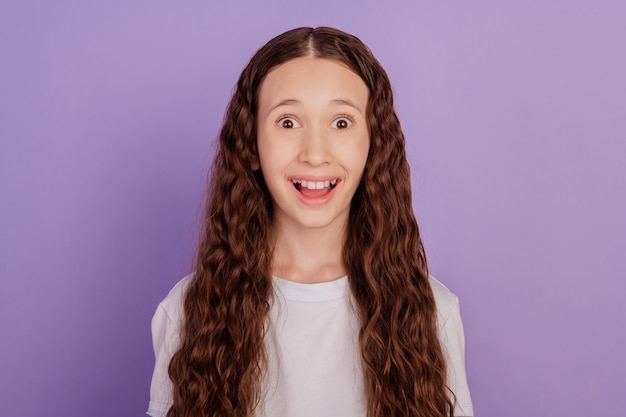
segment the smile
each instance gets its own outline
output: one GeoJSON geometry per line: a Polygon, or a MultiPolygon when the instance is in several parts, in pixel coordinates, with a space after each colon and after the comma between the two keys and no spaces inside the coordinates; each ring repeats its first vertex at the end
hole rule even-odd
{"type": "Polygon", "coordinates": [[[309,180],[309,181],[301,179],[293,179],[292,182],[294,186],[298,191],[313,190],[322,190],[327,188],[330,190],[334,189],[336,185],[338,180],[336,179],[321,181],[313,181],[309,180]]]}

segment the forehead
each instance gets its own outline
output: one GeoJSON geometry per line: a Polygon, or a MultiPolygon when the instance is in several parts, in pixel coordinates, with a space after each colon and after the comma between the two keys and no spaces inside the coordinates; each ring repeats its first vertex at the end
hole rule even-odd
{"type": "Polygon", "coordinates": [[[288,61],[272,69],[262,82],[259,93],[259,105],[260,109],[271,105],[275,102],[287,100],[295,100],[300,102],[329,101],[346,98],[362,104],[365,109],[369,94],[369,90],[362,79],[346,65],[336,60],[312,57],[303,57],[288,61]]]}

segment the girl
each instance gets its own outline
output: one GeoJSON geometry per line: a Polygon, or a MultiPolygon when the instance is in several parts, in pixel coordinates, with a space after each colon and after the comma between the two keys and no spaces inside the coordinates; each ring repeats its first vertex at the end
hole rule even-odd
{"type": "Polygon", "coordinates": [[[395,113],[390,82],[382,67],[358,38],[332,28],[298,28],[273,38],[255,54],[241,75],[226,113],[213,170],[205,223],[195,273],[178,283],[158,308],[151,324],[156,358],[148,415],[169,417],[250,416],[366,416],[371,417],[410,416],[436,417],[474,415],[465,376],[463,330],[456,296],[428,274],[424,250],[412,210],[409,171],[400,124],[395,113]]]}

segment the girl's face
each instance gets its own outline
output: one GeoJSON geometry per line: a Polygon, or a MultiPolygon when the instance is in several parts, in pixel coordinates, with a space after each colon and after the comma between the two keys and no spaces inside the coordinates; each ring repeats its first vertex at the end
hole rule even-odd
{"type": "Polygon", "coordinates": [[[260,88],[257,121],[257,140],[260,168],[273,199],[276,224],[283,230],[287,228],[294,231],[300,231],[304,228],[344,228],[347,222],[352,198],[361,179],[368,155],[370,140],[366,117],[368,98],[368,89],[362,79],[344,65],[334,60],[304,57],[289,61],[275,68],[267,75],[260,88]]]}

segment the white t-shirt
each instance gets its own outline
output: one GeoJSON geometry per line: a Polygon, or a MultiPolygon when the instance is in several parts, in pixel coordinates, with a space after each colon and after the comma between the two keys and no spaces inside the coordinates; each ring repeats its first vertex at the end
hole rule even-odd
{"type": "MultiPolygon", "coordinates": [[[[314,284],[304,284],[276,278],[273,283],[275,295],[271,307],[269,324],[265,338],[268,355],[268,376],[263,399],[257,412],[257,417],[320,417],[324,416],[361,417],[366,416],[366,404],[358,343],[358,321],[352,301],[347,276],[334,281],[314,284]]],[[[178,349],[180,328],[183,315],[182,304],[186,288],[192,276],[188,276],[179,282],[159,305],[152,321],[152,332],[156,363],[151,384],[148,414],[153,417],[164,417],[172,403],[172,385],[167,372],[171,357],[178,349]]],[[[447,362],[448,384],[456,396],[455,416],[473,416],[473,408],[466,378],[464,358],[464,336],[457,297],[431,276],[430,281],[437,305],[439,335],[447,362]]]]}

